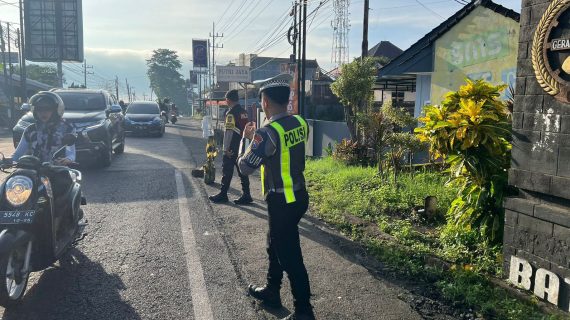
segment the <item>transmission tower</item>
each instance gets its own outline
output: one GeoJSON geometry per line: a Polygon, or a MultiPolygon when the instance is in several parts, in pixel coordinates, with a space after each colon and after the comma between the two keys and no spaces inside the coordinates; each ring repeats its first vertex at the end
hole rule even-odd
{"type": "Polygon", "coordinates": [[[331,23],[333,30],[333,45],[331,58],[331,62],[335,64],[338,67],[345,63],[349,62],[349,41],[348,36],[350,28],[349,10],[350,0],[333,0],[333,9],[335,14],[335,18],[331,23]]]}

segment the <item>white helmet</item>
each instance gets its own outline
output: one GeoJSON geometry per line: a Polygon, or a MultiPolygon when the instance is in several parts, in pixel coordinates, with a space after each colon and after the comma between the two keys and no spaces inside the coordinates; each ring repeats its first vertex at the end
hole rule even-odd
{"type": "Polygon", "coordinates": [[[63,116],[65,109],[64,103],[60,96],[53,92],[41,91],[36,94],[30,98],[29,103],[31,106],[31,110],[35,117],[35,111],[39,108],[49,107],[56,109],[58,117],[60,118],[63,116]]]}

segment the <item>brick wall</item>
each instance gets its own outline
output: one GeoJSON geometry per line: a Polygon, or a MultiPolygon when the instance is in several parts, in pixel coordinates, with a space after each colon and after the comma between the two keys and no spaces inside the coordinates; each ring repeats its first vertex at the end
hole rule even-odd
{"type": "MultiPolygon", "coordinates": [[[[506,200],[504,249],[505,267],[507,274],[511,255],[515,255],[528,261],[536,268],[543,268],[551,271],[563,278],[570,277],[570,105],[559,102],[545,92],[537,82],[531,60],[531,51],[533,36],[539,22],[551,1],[547,0],[523,0],[522,5],[516,89],[513,118],[513,128],[514,132],[511,168],[509,172],[509,183],[521,190],[521,196],[506,200]]],[[[568,301],[568,287],[563,287],[561,291],[561,301],[568,301]]],[[[567,310],[567,306],[562,307],[567,310]]]]}
{"type": "Polygon", "coordinates": [[[564,104],[547,95],[537,82],[532,65],[531,56],[532,39],[539,21],[550,4],[550,0],[523,0],[522,5],[516,89],[513,119],[514,139],[512,167],[509,180],[511,185],[521,188],[570,199],[570,105],[564,104]]]}

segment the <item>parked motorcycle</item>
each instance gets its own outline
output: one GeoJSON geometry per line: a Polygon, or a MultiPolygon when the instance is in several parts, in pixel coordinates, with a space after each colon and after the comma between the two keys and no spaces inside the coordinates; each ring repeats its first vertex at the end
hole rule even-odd
{"type": "MultiPolygon", "coordinates": [[[[9,175],[0,187],[0,305],[7,308],[19,303],[25,292],[30,273],[46,269],[63,256],[68,250],[84,237],[84,230],[87,223],[83,216],[83,211],[80,206],[86,204],[81,185],[82,176],[80,171],[66,167],[53,165],[52,163],[43,163],[35,156],[23,156],[16,164],[2,155],[1,170],[9,175]]],[[[76,137],[70,134],[63,137],[64,146],[54,154],[52,160],[65,153],[65,147],[75,144],[76,137]]]]}

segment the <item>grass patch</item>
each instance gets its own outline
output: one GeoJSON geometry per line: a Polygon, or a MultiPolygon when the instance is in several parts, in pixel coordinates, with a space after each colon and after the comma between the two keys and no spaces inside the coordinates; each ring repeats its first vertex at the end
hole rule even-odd
{"type": "Polygon", "coordinates": [[[395,272],[420,279],[430,283],[440,296],[454,305],[464,308],[473,308],[480,316],[491,319],[563,319],[543,314],[536,305],[527,303],[514,298],[506,291],[493,285],[488,279],[487,275],[497,275],[501,273],[502,262],[501,247],[490,247],[476,231],[460,230],[446,225],[444,218],[434,221],[425,221],[412,215],[413,208],[422,205],[426,196],[436,196],[441,217],[443,218],[457,192],[445,186],[447,178],[444,174],[428,171],[413,173],[402,173],[396,184],[383,181],[377,174],[375,168],[355,167],[345,165],[330,158],[307,161],[306,178],[311,198],[311,212],[332,224],[354,240],[360,241],[380,260],[385,264],[392,267],[395,272]],[[347,219],[347,215],[354,216],[377,225],[380,230],[393,236],[396,241],[392,242],[372,237],[366,234],[347,219]],[[426,258],[434,255],[452,263],[452,270],[447,271],[426,267],[426,258]]]}

